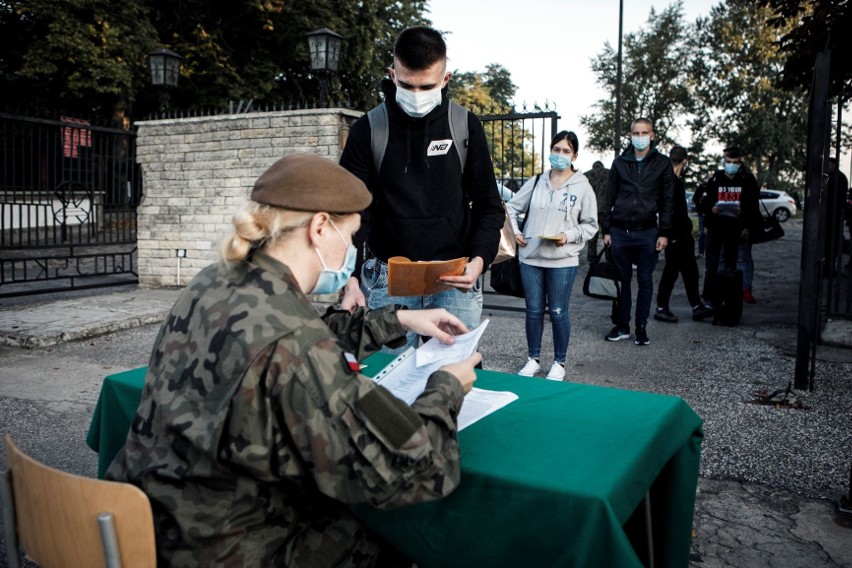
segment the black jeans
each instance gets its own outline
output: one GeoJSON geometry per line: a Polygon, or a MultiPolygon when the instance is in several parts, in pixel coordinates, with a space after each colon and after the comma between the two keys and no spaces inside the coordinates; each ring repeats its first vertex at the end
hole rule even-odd
{"type": "Polygon", "coordinates": [[[611,232],[612,257],[621,277],[621,287],[618,300],[618,326],[623,329],[628,329],[630,324],[632,303],[631,284],[633,273],[632,264],[637,266],[636,272],[638,288],[635,316],[635,323],[637,327],[645,327],[649,315],[653,294],[653,274],[657,260],[656,241],[658,237],[658,232],[656,228],[634,231],[628,231],[614,227],[611,232]]]}
{"type": "Polygon", "coordinates": [[[694,249],[695,241],[691,234],[679,237],[675,242],[670,243],[665,250],[665,264],[659,285],[657,300],[657,305],[661,307],[668,307],[673,289],[679,275],[682,275],[684,287],[691,307],[695,307],[701,303],[699,292],[699,271],[695,257],[694,249]]]}
{"type": "Polygon", "coordinates": [[[729,224],[721,224],[707,231],[705,277],[703,291],[703,297],[706,302],[716,302],[717,286],[720,259],[721,253],[724,247],[724,270],[729,271],[737,270],[737,257],[742,231],[737,224],[729,224]]]}

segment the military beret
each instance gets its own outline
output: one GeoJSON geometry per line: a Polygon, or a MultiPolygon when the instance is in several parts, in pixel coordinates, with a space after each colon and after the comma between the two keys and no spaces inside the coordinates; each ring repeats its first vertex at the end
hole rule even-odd
{"type": "Polygon", "coordinates": [[[350,172],[326,158],[311,154],[293,154],[280,159],[267,169],[256,181],[250,197],[254,202],[300,211],[323,211],[333,213],[350,213],[359,212],[367,208],[373,198],[362,181],[350,172]]]}

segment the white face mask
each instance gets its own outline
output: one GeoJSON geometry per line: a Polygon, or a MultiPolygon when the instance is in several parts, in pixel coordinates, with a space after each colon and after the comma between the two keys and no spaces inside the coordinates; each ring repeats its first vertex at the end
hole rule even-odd
{"type": "Polygon", "coordinates": [[[440,104],[442,99],[441,85],[431,90],[413,92],[398,86],[396,92],[396,103],[410,116],[416,118],[425,116],[440,104]]]}

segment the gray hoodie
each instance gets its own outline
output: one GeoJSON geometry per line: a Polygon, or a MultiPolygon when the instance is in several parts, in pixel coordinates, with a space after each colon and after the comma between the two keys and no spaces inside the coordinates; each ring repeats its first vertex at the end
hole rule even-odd
{"type": "Polygon", "coordinates": [[[527,213],[523,233],[528,246],[517,248],[521,262],[538,267],[557,268],[578,266],[580,253],[587,241],[598,232],[597,215],[597,204],[594,191],[585,175],[577,171],[560,188],[552,188],[549,175],[551,170],[547,170],[536,180],[535,175],[527,181],[506,205],[515,235],[519,233],[518,218],[520,214],[527,213]],[[563,233],[567,238],[567,244],[558,247],[553,241],[540,237],[555,237],[563,233]]]}

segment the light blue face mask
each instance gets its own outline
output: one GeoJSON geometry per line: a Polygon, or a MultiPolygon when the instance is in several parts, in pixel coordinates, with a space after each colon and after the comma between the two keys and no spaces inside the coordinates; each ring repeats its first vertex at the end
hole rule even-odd
{"type": "MultiPolygon", "coordinates": [[[[354,271],[357,255],[357,248],[350,243],[347,247],[346,256],[340,269],[336,270],[332,270],[328,269],[318,248],[314,247],[317,254],[322,264],[323,269],[320,273],[316,284],[309,294],[332,294],[337,292],[344,287],[354,271]]],[[[334,223],[330,222],[332,226],[344,243],[346,242],[342,235],[334,223]]]]}
{"type": "Polygon", "coordinates": [[[731,163],[725,162],[724,165],[724,169],[726,174],[732,176],[738,172],[740,168],[740,164],[735,163],[731,163]]]}
{"type": "Polygon", "coordinates": [[[557,170],[562,171],[571,166],[571,161],[570,157],[560,154],[554,153],[550,153],[549,160],[552,167],[557,170]]]}
{"type": "Polygon", "coordinates": [[[631,142],[634,148],[639,151],[642,151],[649,147],[651,141],[649,136],[631,136],[631,142]]]}

